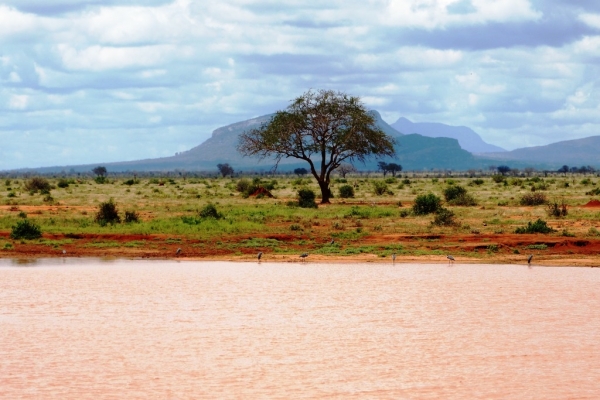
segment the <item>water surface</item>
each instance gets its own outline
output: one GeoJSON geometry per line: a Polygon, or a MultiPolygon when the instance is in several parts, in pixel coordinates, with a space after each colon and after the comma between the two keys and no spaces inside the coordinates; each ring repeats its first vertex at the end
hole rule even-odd
{"type": "Polygon", "coordinates": [[[600,268],[531,268],[505,265],[315,264],[299,264],[151,261],[85,261],[68,259],[22,263],[0,260],[0,398],[58,398],[62,399],[111,398],[375,398],[596,399],[600,397],[600,268]]]}

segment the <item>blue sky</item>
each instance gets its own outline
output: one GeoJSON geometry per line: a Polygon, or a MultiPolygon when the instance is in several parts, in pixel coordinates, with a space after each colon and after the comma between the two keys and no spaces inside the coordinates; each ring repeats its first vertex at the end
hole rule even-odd
{"type": "Polygon", "coordinates": [[[472,127],[488,142],[510,149],[600,134],[600,95],[596,87],[600,78],[600,2],[577,0],[341,0],[325,2],[314,0],[240,0],[213,2],[182,0],[1,0],[0,11],[0,169],[117,161],[167,156],[202,143],[218,127],[285,108],[292,99],[311,88],[340,90],[361,97],[368,106],[379,111],[389,124],[402,116],[416,122],[435,122],[472,127]]]}

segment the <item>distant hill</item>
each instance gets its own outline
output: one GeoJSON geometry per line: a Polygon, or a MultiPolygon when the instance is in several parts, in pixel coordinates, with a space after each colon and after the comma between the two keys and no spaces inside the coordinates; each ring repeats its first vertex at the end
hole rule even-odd
{"type": "Polygon", "coordinates": [[[457,139],[462,148],[472,153],[502,152],[507,150],[502,148],[485,142],[478,134],[468,127],[460,126],[452,126],[439,123],[414,123],[405,118],[401,117],[396,122],[390,125],[397,130],[405,134],[415,133],[429,137],[443,137],[457,139]]]}
{"type": "MultiPolygon", "coordinates": [[[[260,160],[254,157],[243,157],[237,152],[238,137],[243,131],[259,126],[270,119],[272,115],[266,115],[222,127],[215,130],[210,138],[201,144],[189,150],[170,157],[111,163],[98,163],[86,165],[73,165],[28,169],[42,173],[55,173],[63,171],[88,172],[97,165],[105,165],[110,172],[135,171],[171,171],[176,169],[190,171],[216,171],[217,163],[228,163],[237,171],[268,171],[275,165],[273,159],[260,160]]],[[[432,138],[416,134],[404,135],[385,122],[377,112],[373,111],[378,127],[397,140],[396,148],[397,158],[386,158],[382,160],[401,164],[405,170],[442,169],[466,169],[479,167],[481,162],[468,152],[461,148],[457,140],[446,138],[432,138]]],[[[290,170],[306,164],[301,160],[291,158],[283,159],[279,166],[280,170],[290,170]]],[[[363,165],[357,163],[357,168],[375,170],[379,159],[371,158],[363,165]]]]}
{"type": "Polygon", "coordinates": [[[532,164],[542,164],[554,168],[558,168],[563,165],[576,166],[590,165],[596,167],[600,166],[600,136],[592,136],[587,138],[570,140],[558,142],[543,146],[539,146],[516,149],[511,151],[498,153],[488,153],[481,156],[491,160],[496,160],[496,164],[500,161],[510,162],[515,161],[532,164]]]}

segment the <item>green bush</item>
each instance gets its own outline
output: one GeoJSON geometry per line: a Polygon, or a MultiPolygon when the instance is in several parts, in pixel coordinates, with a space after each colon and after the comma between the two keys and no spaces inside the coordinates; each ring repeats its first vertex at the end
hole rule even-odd
{"type": "Polygon", "coordinates": [[[539,205],[547,203],[547,199],[545,194],[541,193],[532,193],[530,194],[524,194],[519,201],[519,203],[523,206],[532,206],[539,205]]]}
{"type": "Polygon", "coordinates": [[[99,206],[99,209],[95,217],[95,221],[102,226],[106,226],[108,224],[113,224],[120,223],[121,219],[118,213],[117,207],[112,198],[109,201],[101,203],[99,206]]]}
{"type": "Polygon", "coordinates": [[[383,195],[387,193],[389,189],[386,183],[382,181],[372,181],[374,192],[377,195],[383,195]]]}
{"type": "Polygon", "coordinates": [[[468,191],[461,186],[457,185],[451,185],[444,189],[443,193],[446,201],[450,201],[455,199],[462,195],[465,195],[468,191]]]}
{"type": "Polygon", "coordinates": [[[435,214],[434,219],[432,222],[433,225],[442,226],[453,226],[457,224],[454,218],[455,216],[452,211],[442,207],[440,207],[435,214]]]}
{"type": "Polygon", "coordinates": [[[474,185],[480,186],[480,185],[484,184],[484,180],[479,178],[475,179],[474,179],[470,182],[474,185]]]}
{"type": "Polygon", "coordinates": [[[339,191],[339,197],[342,198],[353,198],[355,194],[354,192],[354,188],[350,185],[343,185],[338,189],[339,191]]]}
{"type": "Polygon", "coordinates": [[[243,178],[238,181],[236,185],[236,190],[241,193],[247,192],[250,186],[251,186],[251,182],[247,179],[243,178]]]}
{"type": "Polygon", "coordinates": [[[137,212],[133,211],[125,211],[125,215],[124,222],[127,223],[135,223],[139,222],[139,215],[137,212]]]}
{"type": "Polygon", "coordinates": [[[48,192],[51,190],[51,186],[47,179],[39,177],[34,177],[30,179],[25,183],[25,189],[31,193],[35,193],[39,191],[42,192],[48,192]]]}
{"type": "Polygon", "coordinates": [[[203,219],[211,218],[214,219],[219,219],[224,218],[222,214],[218,212],[215,205],[211,203],[209,203],[203,207],[198,213],[198,216],[203,219]]]}
{"type": "Polygon", "coordinates": [[[494,175],[493,177],[492,175],[492,180],[496,183],[501,183],[506,181],[506,177],[503,175],[494,175]]]}
{"type": "Polygon", "coordinates": [[[57,186],[60,188],[67,188],[69,185],[69,181],[66,179],[62,178],[58,180],[57,186]]]}
{"type": "Polygon", "coordinates": [[[595,196],[600,195],[600,188],[595,188],[590,191],[589,191],[584,194],[591,196],[595,196]]]}
{"type": "Polygon", "coordinates": [[[11,239],[28,239],[28,240],[40,238],[42,235],[40,227],[27,219],[19,220],[16,225],[12,227],[12,231],[10,235],[11,239]]]}
{"type": "Polygon", "coordinates": [[[316,196],[315,192],[310,189],[306,188],[305,188],[298,190],[298,203],[299,207],[304,208],[317,208],[317,205],[315,201],[316,196]]]}
{"type": "Polygon", "coordinates": [[[413,207],[413,213],[416,215],[424,215],[437,212],[441,207],[441,198],[431,193],[424,195],[420,195],[416,197],[413,207]]]}
{"type": "Polygon", "coordinates": [[[108,183],[108,179],[104,176],[98,176],[93,180],[98,184],[103,184],[108,183]]]}
{"type": "Polygon", "coordinates": [[[549,227],[545,221],[539,219],[533,223],[529,221],[527,227],[520,227],[515,230],[515,233],[520,234],[542,233],[547,234],[545,233],[550,233],[555,230],[549,227]]]}
{"type": "Polygon", "coordinates": [[[124,180],[123,184],[126,185],[130,186],[136,184],[137,182],[133,179],[129,179],[125,181],[124,180]]]}

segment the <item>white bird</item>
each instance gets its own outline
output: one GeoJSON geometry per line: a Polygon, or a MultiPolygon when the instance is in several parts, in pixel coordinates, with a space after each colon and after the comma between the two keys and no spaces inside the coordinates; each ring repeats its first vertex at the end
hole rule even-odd
{"type": "Polygon", "coordinates": [[[176,251],[176,255],[180,255],[182,251],[181,247],[180,249],[179,247],[176,251]]]}
{"type": "Polygon", "coordinates": [[[533,254],[531,254],[529,255],[527,260],[528,264],[530,264],[533,257],[533,254]]]}
{"type": "Polygon", "coordinates": [[[451,255],[447,255],[447,260],[448,258],[449,262],[454,262],[455,260],[455,258],[451,255]]]}
{"type": "Polygon", "coordinates": [[[392,255],[392,260],[394,263],[396,259],[396,255],[394,252],[392,255]]]}
{"type": "Polygon", "coordinates": [[[257,258],[259,262],[260,261],[263,254],[264,253],[260,252],[257,254],[257,258]]]}
{"type": "Polygon", "coordinates": [[[300,258],[304,259],[302,260],[304,261],[309,254],[307,253],[302,253],[300,256],[300,258]]]}
{"type": "Polygon", "coordinates": [[[66,254],[66,250],[63,249],[62,252],[63,255],[66,254]]]}

